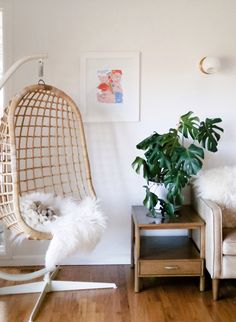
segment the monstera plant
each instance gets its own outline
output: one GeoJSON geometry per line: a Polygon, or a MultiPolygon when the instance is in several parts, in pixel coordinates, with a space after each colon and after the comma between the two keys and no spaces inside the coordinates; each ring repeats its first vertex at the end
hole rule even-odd
{"type": "Polygon", "coordinates": [[[217,125],[223,121],[219,118],[206,118],[203,122],[190,111],[180,117],[179,123],[176,128],[170,128],[168,132],[161,134],[155,132],[135,146],[144,151],[144,158],[137,156],[131,165],[139,175],[142,169],[143,176],[148,183],[144,187],[146,191],[146,195],[143,204],[150,210],[150,214],[154,217],[158,216],[156,209],[157,205],[162,215],[167,214],[172,215],[180,208],[184,201],[182,190],[189,182],[192,176],[196,175],[202,167],[202,162],[204,158],[204,151],[216,152],[220,135],[223,129],[217,125]],[[166,198],[162,198],[150,190],[150,183],[155,183],[163,185],[167,191],[166,198]]]}

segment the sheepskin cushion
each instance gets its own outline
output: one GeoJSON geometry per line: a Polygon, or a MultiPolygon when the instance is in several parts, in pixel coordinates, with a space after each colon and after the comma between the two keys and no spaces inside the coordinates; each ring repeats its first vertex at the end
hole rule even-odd
{"type": "Polygon", "coordinates": [[[79,202],[70,198],[65,198],[51,194],[36,192],[37,193],[28,194],[22,197],[20,202],[22,215],[26,223],[33,228],[37,230],[52,233],[53,237],[46,252],[45,265],[49,270],[52,270],[66,258],[69,256],[74,254],[79,251],[84,252],[91,251],[99,241],[103,233],[106,226],[106,218],[99,208],[98,201],[94,198],[87,197],[87,198],[79,202]]]}
{"type": "Polygon", "coordinates": [[[223,227],[227,227],[229,228],[236,227],[236,166],[226,166],[224,167],[214,168],[200,172],[193,182],[193,184],[198,195],[199,196],[205,199],[209,199],[217,203],[221,207],[223,216],[223,227]]]}

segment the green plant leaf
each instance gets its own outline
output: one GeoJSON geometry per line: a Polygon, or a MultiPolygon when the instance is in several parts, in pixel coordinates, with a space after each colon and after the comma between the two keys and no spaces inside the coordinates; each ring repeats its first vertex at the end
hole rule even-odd
{"type": "Polygon", "coordinates": [[[184,197],[182,193],[180,191],[175,197],[175,204],[174,202],[175,206],[178,206],[183,205],[184,201],[184,197]]]}
{"type": "Polygon", "coordinates": [[[151,192],[148,186],[144,186],[144,187],[146,190],[146,195],[144,200],[143,201],[143,205],[147,207],[150,211],[154,211],[154,209],[155,207],[158,202],[158,198],[155,194],[151,192]]]}
{"type": "MultiPolygon", "coordinates": [[[[158,162],[154,162],[153,164],[148,164],[149,170],[149,181],[159,181],[157,177],[156,179],[158,173],[161,173],[161,170],[159,166],[158,162]]],[[[160,180],[162,179],[160,178],[159,178],[160,180]]]]}
{"type": "Polygon", "coordinates": [[[147,180],[149,179],[149,175],[148,166],[146,162],[143,158],[139,157],[136,157],[132,164],[133,169],[135,170],[137,174],[140,174],[141,167],[143,167],[143,177],[147,180]]]}
{"type": "Polygon", "coordinates": [[[160,206],[159,208],[162,214],[163,215],[167,214],[171,216],[174,215],[175,209],[173,204],[172,203],[159,198],[159,202],[160,206]]]}
{"type": "Polygon", "coordinates": [[[155,133],[150,136],[146,138],[136,145],[137,149],[145,150],[149,149],[152,145],[158,142],[158,137],[160,136],[157,132],[153,132],[155,133]]]}
{"type": "Polygon", "coordinates": [[[191,139],[195,139],[198,137],[199,119],[197,116],[192,116],[194,112],[190,111],[189,112],[185,114],[180,117],[180,123],[178,129],[180,133],[182,133],[185,138],[188,138],[188,134],[193,138],[191,139]]]}
{"type": "Polygon", "coordinates": [[[170,156],[171,156],[173,152],[176,148],[180,146],[178,131],[175,129],[170,128],[168,133],[163,134],[162,137],[160,141],[162,149],[165,155],[170,156]]]}
{"type": "Polygon", "coordinates": [[[165,202],[165,204],[163,206],[163,212],[169,214],[167,215],[173,216],[175,212],[175,208],[173,204],[169,202],[165,202]]]}
{"type": "Polygon", "coordinates": [[[178,190],[176,190],[175,194],[170,190],[167,195],[167,200],[173,204],[176,205],[182,205],[184,201],[184,197],[182,193],[181,192],[181,188],[178,190]]]}
{"type": "Polygon", "coordinates": [[[171,169],[171,164],[170,159],[166,156],[164,152],[160,150],[159,152],[158,150],[157,158],[158,156],[158,161],[160,168],[171,169]]]}
{"type": "Polygon", "coordinates": [[[158,145],[156,144],[151,146],[150,147],[147,151],[146,151],[144,155],[145,155],[145,159],[146,158],[148,163],[153,164],[158,163],[159,155],[159,150],[160,150],[158,145]]]}
{"type": "Polygon", "coordinates": [[[182,170],[180,169],[175,168],[170,171],[165,175],[164,180],[165,187],[168,189],[168,193],[167,198],[170,202],[174,202],[174,199],[173,199],[179,192],[187,183],[189,179],[188,175],[182,170]]]}
{"type": "Polygon", "coordinates": [[[191,144],[188,148],[181,148],[181,151],[179,159],[177,163],[177,167],[181,166],[183,170],[189,177],[193,175],[196,175],[202,167],[202,163],[201,159],[205,158],[204,157],[204,151],[201,147],[197,147],[195,144],[191,144]]]}
{"type": "Polygon", "coordinates": [[[219,132],[223,132],[223,129],[217,125],[215,125],[223,121],[219,118],[216,118],[212,119],[206,118],[205,122],[203,121],[200,123],[198,139],[198,142],[202,144],[203,147],[212,152],[216,152],[217,150],[218,142],[220,138],[220,136],[219,132]]]}

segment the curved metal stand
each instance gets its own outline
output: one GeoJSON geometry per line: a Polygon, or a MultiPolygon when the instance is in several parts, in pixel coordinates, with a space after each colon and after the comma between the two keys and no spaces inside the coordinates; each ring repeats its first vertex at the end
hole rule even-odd
{"type": "Polygon", "coordinates": [[[0,278],[11,281],[25,281],[34,279],[44,275],[43,281],[4,287],[0,288],[0,295],[35,293],[39,292],[40,294],[38,299],[36,303],[30,316],[29,322],[33,322],[47,293],[57,291],[68,291],[97,289],[112,288],[117,288],[116,284],[112,283],[81,282],[77,281],[54,281],[53,279],[56,275],[59,270],[59,265],[54,271],[50,273],[46,268],[40,270],[32,273],[24,274],[11,274],[0,272],[0,278]]]}
{"type": "Polygon", "coordinates": [[[20,66],[29,61],[34,60],[44,59],[48,58],[48,54],[46,53],[40,53],[42,54],[37,54],[29,56],[27,56],[23,57],[15,62],[4,74],[1,80],[0,81],[0,89],[2,88],[7,81],[15,72],[20,66]]]}

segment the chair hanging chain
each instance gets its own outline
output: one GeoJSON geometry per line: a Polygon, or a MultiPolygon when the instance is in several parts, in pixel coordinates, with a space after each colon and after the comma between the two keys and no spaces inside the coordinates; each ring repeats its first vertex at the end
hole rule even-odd
{"type": "Polygon", "coordinates": [[[38,85],[45,85],[45,83],[43,79],[42,79],[44,76],[44,64],[43,59],[40,59],[38,62],[38,76],[39,78],[38,85]]]}

